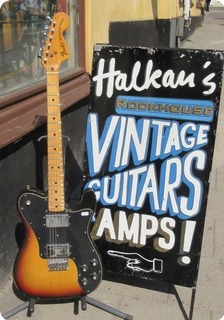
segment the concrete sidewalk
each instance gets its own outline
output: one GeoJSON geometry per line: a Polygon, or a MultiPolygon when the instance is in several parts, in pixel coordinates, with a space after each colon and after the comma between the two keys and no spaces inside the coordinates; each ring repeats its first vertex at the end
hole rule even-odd
{"type": "MultiPolygon", "coordinates": [[[[203,246],[198,280],[193,320],[220,320],[224,315],[224,234],[223,230],[224,222],[224,116],[224,88],[223,88],[215,150],[209,197],[203,242],[203,246]]],[[[176,292],[171,285],[163,284],[155,284],[151,290],[103,281],[99,288],[90,296],[125,313],[132,315],[134,320],[175,320],[188,319],[191,295],[191,289],[182,287],[176,287],[176,292]]],[[[202,27],[198,28],[182,45],[183,48],[208,49],[213,49],[224,50],[224,11],[214,7],[206,16],[202,27]]],[[[81,310],[78,316],[73,315],[73,303],[49,305],[37,305],[31,319],[63,320],[61,319],[98,320],[104,319],[111,320],[119,319],[116,316],[109,314],[90,305],[89,304],[86,311],[81,310]]],[[[12,291],[11,285],[12,279],[10,279],[0,294],[0,312],[4,315],[7,311],[22,303],[15,296],[12,291]]],[[[24,310],[9,319],[26,319],[26,310],[24,310]]]]}

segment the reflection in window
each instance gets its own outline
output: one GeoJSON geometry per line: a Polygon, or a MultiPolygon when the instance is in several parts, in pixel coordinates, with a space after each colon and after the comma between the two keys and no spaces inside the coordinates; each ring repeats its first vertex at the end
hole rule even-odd
{"type": "Polygon", "coordinates": [[[43,80],[44,74],[44,69],[41,64],[41,59],[38,58],[40,48],[44,46],[44,42],[43,32],[47,33],[47,16],[52,17],[57,12],[66,12],[70,18],[70,26],[64,35],[70,51],[70,58],[68,62],[62,64],[61,69],[65,71],[77,66],[77,30],[76,26],[77,14],[76,10],[77,6],[77,0],[9,0],[3,4],[0,10],[0,96],[8,93],[31,85],[43,80]]]}

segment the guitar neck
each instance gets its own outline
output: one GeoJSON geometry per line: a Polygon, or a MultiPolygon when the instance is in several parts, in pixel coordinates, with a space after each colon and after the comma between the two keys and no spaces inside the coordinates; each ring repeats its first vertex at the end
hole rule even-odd
{"type": "Polygon", "coordinates": [[[50,212],[59,212],[64,211],[65,207],[64,190],[64,175],[63,158],[62,137],[61,114],[60,103],[59,80],[59,71],[52,68],[52,71],[47,71],[47,140],[48,162],[48,208],[50,212]]]}

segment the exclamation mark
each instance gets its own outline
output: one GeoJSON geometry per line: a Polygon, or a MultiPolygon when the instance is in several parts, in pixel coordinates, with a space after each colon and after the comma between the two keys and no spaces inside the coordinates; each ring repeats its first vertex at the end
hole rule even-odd
{"type": "MultiPolygon", "coordinates": [[[[196,224],[196,221],[184,221],[182,225],[181,235],[180,248],[180,254],[182,254],[189,253],[191,248],[192,242],[196,224]]],[[[178,259],[178,262],[179,264],[184,266],[190,264],[191,260],[191,259],[189,256],[185,255],[178,259]]]]}

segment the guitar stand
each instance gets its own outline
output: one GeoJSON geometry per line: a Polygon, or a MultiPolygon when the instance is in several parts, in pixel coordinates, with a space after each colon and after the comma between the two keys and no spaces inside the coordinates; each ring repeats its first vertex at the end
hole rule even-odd
{"type": "MultiPolygon", "coordinates": [[[[83,296],[83,297],[75,299],[74,302],[74,314],[78,316],[79,310],[79,302],[81,302],[81,308],[84,312],[87,308],[87,303],[106,312],[114,315],[119,318],[126,320],[133,320],[133,317],[107,305],[100,302],[87,296],[83,296]]],[[[30,300],[18,306],[2,315],[0,313],[0,320],[3,320],[8,319],[14,315],[27,308],[27,317],[31,317],[33,312],[34,312],[35,306],[35,302],[36,302],[35,298],[31,298],[30,300]]]]}

